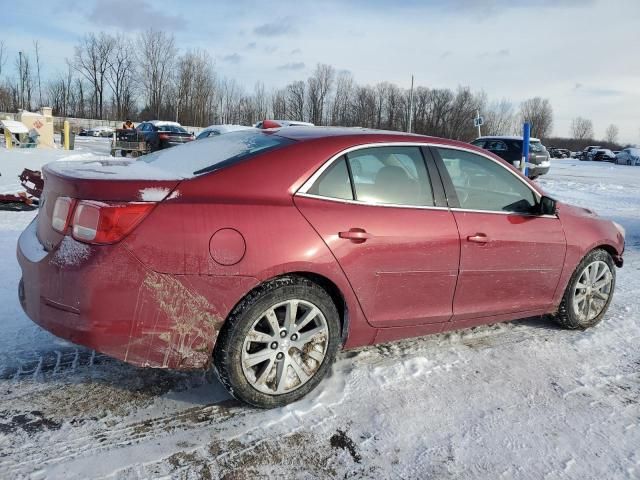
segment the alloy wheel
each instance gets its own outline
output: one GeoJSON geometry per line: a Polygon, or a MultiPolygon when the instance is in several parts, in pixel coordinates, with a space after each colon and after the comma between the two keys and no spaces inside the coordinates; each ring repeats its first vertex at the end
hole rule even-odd
{"type": "Polygon", "coordinates": [[[573,305],[574,311],[581,324],[588,323],[600,315],[607,305],[611,292],[613,277],[609,265],[602,261],[598,260],[587,265],[580,275],[574,288],[573,297],[573,305]]]}
{"type": "Polygon", "coordinates": [[[295,299],[276,304],[262,313],[252,325],[244,339],[241,356],[242,370],[249,384],[258,391],[271,395],[278,395],[294,391],[311,379],[319,369],[326,355],[329,335],[326,319],[318,307],[307,301],[295,299]]]}

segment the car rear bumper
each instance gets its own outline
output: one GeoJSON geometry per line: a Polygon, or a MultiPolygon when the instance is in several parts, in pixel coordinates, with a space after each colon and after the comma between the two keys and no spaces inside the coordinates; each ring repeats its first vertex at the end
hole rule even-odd
{"type": "Polygon", "coordinates": [[[549,172],[550,166],[550,161],[547,160],[539,164],[527,163],[527,173],[530,177],[543,175],[549,172]]]}
{"type": "Polygon", "coordinates": [[[208,277],[203,281],[197,276],[174,275],[158,273],[148,269],[129,251],[122,245],[92,246],[77,242],[66,236],[58,248],[50,252],[44,251],[36,236],[36,219],[21,235],[18,244],[17,254],[22,273],[19,295],[23,309],[35,323],[59,337],[95,350],[137,366],[178,369],[208,368],[216,338],[226,312],[220,312],[201,292],[221,291],[220,300],[224,306],[229,301],[228,295],[238,295],[237,291],[250,288],[253,282],[237,277],[208,277]]]}

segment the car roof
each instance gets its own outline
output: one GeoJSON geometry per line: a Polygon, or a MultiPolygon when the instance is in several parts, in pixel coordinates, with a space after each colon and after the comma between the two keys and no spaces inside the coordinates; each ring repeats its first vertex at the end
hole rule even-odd
{"type": "MultiPolygon", "coordinates": [[[[482,136],[476,139],[477,140],[493,140],[491,139],[500,140],[515,140],[522,141],[524,137],[520,136],[482,136]]],[[[530,141],[539,142],[540,142],[540,139],[535,137],[530,137],[530,141]]]]}
{"type": "Polygon", "coordinates": [[[466,142],[405,132],[382,130],[359,127],[314,127],[296,126],[294,127],[284,127],[262,130],[265,132],[272,132],[279,136],[300,142],[325,139],[336,139],[340,138],[346,140],[354,145],[363,144],[404,142],[417,143],[429,143],[446,146],[454,146],[476,151],[486,154],[487,152],[477,147],[466,142]]]}

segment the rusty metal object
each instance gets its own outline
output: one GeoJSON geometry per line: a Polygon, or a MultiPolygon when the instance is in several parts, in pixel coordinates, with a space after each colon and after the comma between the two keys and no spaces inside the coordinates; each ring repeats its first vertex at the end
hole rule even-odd
{"type": "Polygon", "coordinates": [[[29,194],[36,198],[40,198],[43,190],[44,184],[44,180],[40,171],[32,170],[25,168],[19,177],[21,184],[29,194]]]}

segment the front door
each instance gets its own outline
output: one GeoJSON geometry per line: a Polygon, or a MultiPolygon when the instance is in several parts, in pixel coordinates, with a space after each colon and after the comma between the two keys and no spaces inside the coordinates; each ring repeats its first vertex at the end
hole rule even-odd
{"type": "Polygon", "coordinates": [[[434,148],[434,154],[445,175],[445,186],[453,191],[453,213],[460,233],[461,245],[460,271],[454,301],[454,321],[477,317],[547,309],[551,304],[564,262],[567,241],[560,221],[556,216],[535,215],[535,206],[538,201],[536,193],[517,174],[495,160],[468,151],[445,148],[434,148]]]}
{"type": "Polygon", "coordinates": [[[451,318],[459,257],[459,236],[452,213],[444,206],[436,207],[431,182],[421,149],[417,147],[373,147],[356,150],[336,159],[311,186],[295,196],[295,204],[321,236],[336,258],[351,284],[369,323],[377,327],[389,327],[444,322],[451,318]]]}

